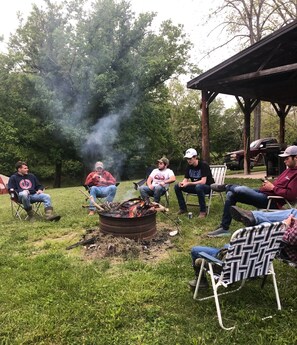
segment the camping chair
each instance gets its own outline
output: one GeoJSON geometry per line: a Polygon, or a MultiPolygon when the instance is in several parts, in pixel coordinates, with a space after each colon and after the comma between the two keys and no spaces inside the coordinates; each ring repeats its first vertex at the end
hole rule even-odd
{"type": "Polygon", "coordinates": [[[279,249],[286,226],[283,222],[269,224],[265,223],[256,226],[239,229],[233,234],[224,261],[222,261],[203,252],[198,254],[203,258],[193,298],[197,299],[200,281],[202,276],[203,270],[210,274],[213,291],[213,295],[198,299],[199,301],[211,298],[215,299],[218,320],[221,327],[227,331],[235,327],[228,328],[223,325],[219,301],[219,296],[237,291],[243,287],[246,279],[254,278],[268,275],[272,275],[273,282],[278,310],[281,310],[281,305],[277,285],[273,264],[273,260],[279,249]],[[230,284],[241,281],[241,285],[239,287],[223,293],[218,293],[218,288],[221,287],[227,288],[230,284]],[[218,274],[218,267],[221,268],[218,274]]]}
{"type": "Polygon", "coordinates": [[[279,196],[268,196],[268,202],[267,206],[266,211],[279,211],[279,209],[275,209],[271,208],[271,205],[273,201],[277,202],[279,199],[279,201],[281,200],[285,201],[285,207],[290,209],[296,207],[297,203],[297,200],[293,201],[294,202],[289,202],[288,200],[283,197],[279,196]]]}
{"type": "MultiPolygon", "coordinates": [[[[9,190],[8,190],[10,197],[10,198],[12,217],[21,220],[26,220],[28,217],[28,215],[24,208],[23,203],[19,202],[18,193],[12,189],[11,189],[9,190]]],[[[40,209],[42,202],[34,202],[36,203],[32,203],[32,209],[34,213],[34,215],[38,217],[42,217],[42,215],[40,209]]]]}
{"type": "MultiPolygon", "coordinates": [[[[227,168],[226,164],[222,165],[210,165],[211,172],[213,177],[216,184],[224,184],[227,168]]],[[[220,195],[220,197],[222,201],[223,204],[224,202],[224,197],[222,193],[220,192],[215,192],[211,190],[209,194],[205,194],[205,197],[208,198],[207,207],[207,215],[209,215],[212,198],[215,195],[220,195]]],[[[185,193],[185,200],[187,207],[188,205],[195,206],[199,206],[199,203],[193,203],[189,202],[189,197],[195,197],[197,200],[197,194],[189,193],[185,193]]]]}
{"type": "MultiPolygon", "coordinates": [[[[103,202],[104,197],[101,197],[97,196],[95,202],[99,203],[97,204],[102,204],[103,202]]],[[[89,195],[90,191],[90,190],[92,186],[90,185],[83,185],[83,186],[88,193],[89,195]]],[[[88,205],[82,205],[83,208],[87,208],[90,206],[88,205]]],[[[117,187],[119,186],[120,182],[118,182],[114,185],[117,187]]],[[[85,200],[86,202],[89,201],[89,198],[86,198],[85,200]]]]}

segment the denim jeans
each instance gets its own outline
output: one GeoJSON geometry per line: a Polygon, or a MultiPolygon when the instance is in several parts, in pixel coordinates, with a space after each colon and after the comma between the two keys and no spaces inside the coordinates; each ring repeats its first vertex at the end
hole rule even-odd
{"type": "MultiPolygon", "coordinates": [[[[192,264],[194,265],[196,259],[201,257],[200,256],[199,253],[202,252],[203,252],[211,256],[216,257],[217,253],[223,248],[218,248],[202,246],[193,246],[191,250],[192,264]]],[[[226,244],[222,247],[224,248],[228,248],[229,244],[226,244]]]]}
{"type": "Polygon", "coordinates": [[[210,186],[205,184],[190,185],[185,187],[181,187],[177,184],[176,183],[174,187],[176,195],[178,201],[179,207],[181,210],[185,210],[187,208],[183,194],[183,192],[197,194],[200,207],[200,212],[206,212],[205,194],[209,194],[210,192],[210,186]]]}
{"type": "Polygon", "coordinates": [[[288,218],[291,214],[296,218],[297,218],[297,209],[287,209],[289,210],[272,211],[274,212],[252,211],[252,212],[256,221],[256,224],[258,224],[266,222],[270,223],[275,222],[280,222],[288,218]]]}
{"type": "Polygon", "coordinates": [[[148,198],[149,196],[153,196],[154,198],[154,202],[155,202],[159,203],[160,201],[161,196],[165,194],[166,192],[166,188],[160,185],[155,185],[152,191],[148,186],[141,186],[139,189],[140,194],[142,199],[144,200],[148,198]]]}
{"type": "Polygon", "coordinates": [[[28,192],[26,190],[19,193],[19,200],[23,205],[26,211],[32,207],[31,204],[37,202],[43,202],[45,208],[50,207],[51,207],[51,197],[47,194],[43,193],[39,194],[28,194],[28,192]]]}
{"type": "MultiPolygon", "coordinates": [[[[232,220],[231,214],[230,212],[231,206],[236,205],[237,202],[239,202],[257,207],[258,208],[266,208],[268,201],[267,195],[261,192],[257,189],[252,189],[248,187],[244,186],[234,185],[227,185],[226,188],[226,202],[225,200],[223,215],[221,225],[224,229],[228,230],[232,220]]],[[[277,207],[276,206],[273,202],[273,207],[277,207]]]]}
{"type": "MultiPolygon", "coordinates": [[[[97,197],[102,198],[100,197],[105,197],[107,202],[112,202],[115,196],[116,192],[117,189],[115,185],[112,185],[108,186],[102,186],[98,187],[96,186],[92,186],[90,189],[90,195],[93,197],[94,201],[95,201],[97,197]]],[[[95,210],[94,204],[91,200],[90,203],[89,209],[91,210],[95,210]]]]}

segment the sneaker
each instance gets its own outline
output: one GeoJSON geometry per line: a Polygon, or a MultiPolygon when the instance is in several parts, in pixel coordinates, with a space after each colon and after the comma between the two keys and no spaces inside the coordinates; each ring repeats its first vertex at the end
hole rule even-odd
{"type": "Polygon", "coordinates": [[[219,227],[219,228],[207,234],[208,237],[224,237],[229,236],[232,234],[229,231],[229,230],[222,228],[224,227],[219,227]]]}
{"type": "Polygon", "coordinates": [[[95,211],[91,210],[90,209],[88,216],[94,216],[95,215],[95,211]]]}
{"type": "Polygon", "coordinates": [[[225,192],[226,190],[226,186],[228,185],[224,184],[211,184],[211,190],[212,190],[216,192],[225,192]]]}
{"type": "Polygon", "coordinates": [[[180,210],[176,213],[179,215],[184,214],[188,212],[187,209],[178,209],[180,210]]]}
{"type": "Polygon", "coordinates": [[[198,218],[206,218],[207,214],[206,212],[200,212],[198,218]]]}
{"type": "Polygon", "coordinates": [[[232,218],[237,221],[241,222],[246,226],[252,226],[256,225],[256,221],[252,212],[247,210],[242,209],[236,206],[231,206],[231,208],[230,210],[232,218]]]}
{"type": "Polygon", "coordinates": [[[139,185],[135,182],[133,182],[134,186],[134,189],[137,190],[139,189],[139,185]]]}

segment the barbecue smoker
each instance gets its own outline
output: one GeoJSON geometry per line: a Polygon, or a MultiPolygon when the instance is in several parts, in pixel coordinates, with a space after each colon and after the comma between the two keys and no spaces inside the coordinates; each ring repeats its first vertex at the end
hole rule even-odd
{"type": "Polygon", "coordinates": [[[131,199],[120,204],[112,203],[114,204],[109,204],[109,210],[99,211],[100,226],[100,231],[105,234],[110,234],[114,236],[118,236],[125,237],[136,240],[141,239],[149,239],[153,237],[157,231],[156,226],[156,214],[157,210],[163,210],[161,205],[148,203],[140,199],[131,199]]]}

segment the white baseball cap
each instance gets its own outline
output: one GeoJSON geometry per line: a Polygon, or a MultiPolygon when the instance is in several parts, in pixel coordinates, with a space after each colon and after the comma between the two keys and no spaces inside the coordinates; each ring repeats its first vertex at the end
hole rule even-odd
{"type": "Polygon", "coordinates": [[[191,148],[189,148],[186,152],[184,156],[184,158],[192,158],[193,156],[197,156],[197,151],[195,149],[191,148]]]}
{"type": "Polygon", "coordinates": [[[280,157],[284,157],[293,156],[297,155],[297,146],[294,145],[292,146],[287,147],[283,154],[279,154],[280,157]]]}
{"type": "Polygon", "coordinates": [[[100,169],[98,168],[102,168],[103,170],[104,166],[103,163],[100,161],[99,161],[95,163],[95,170],[100,169]]]}

